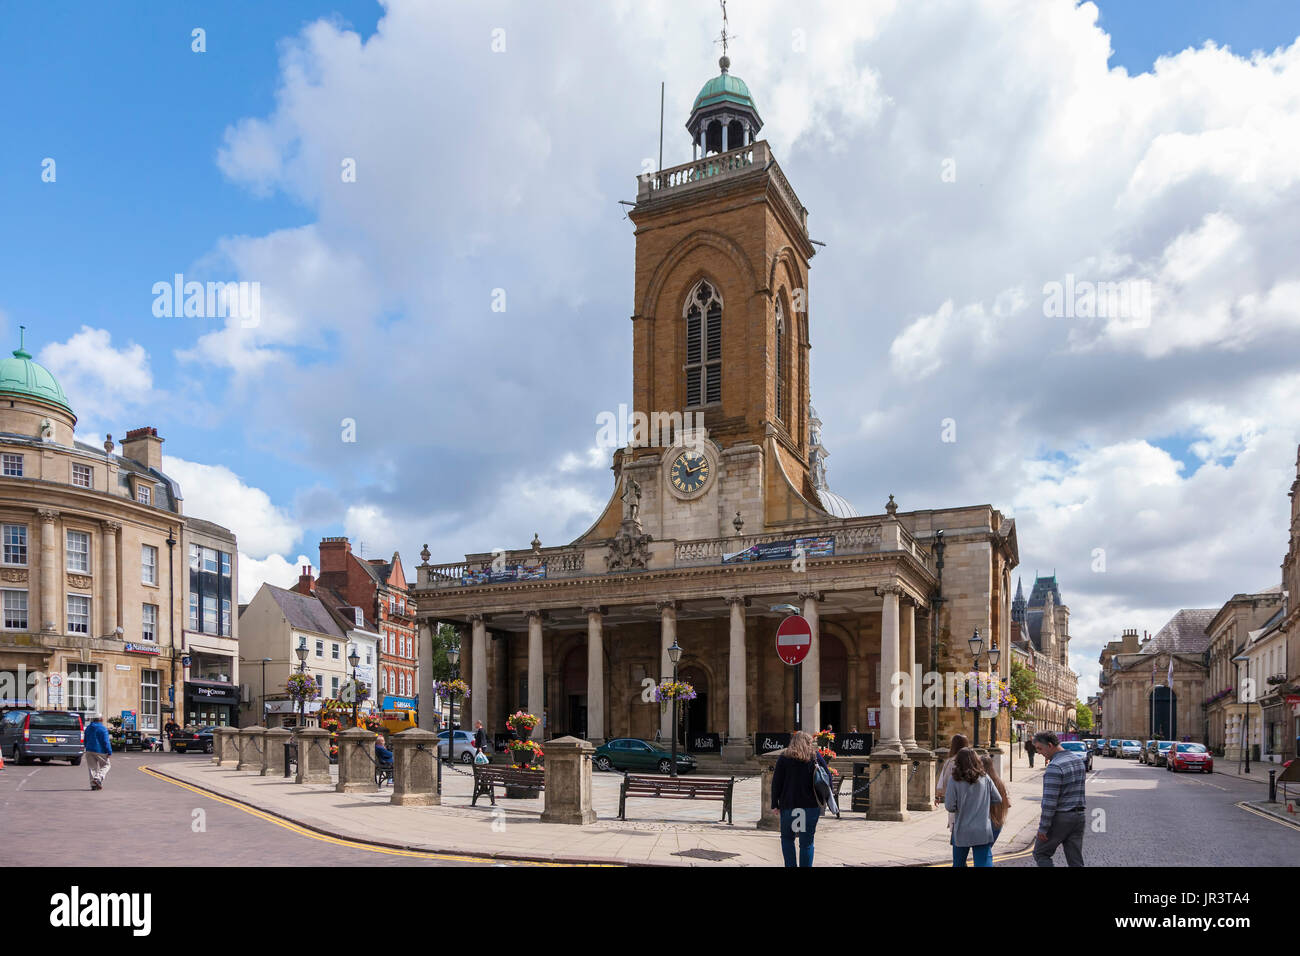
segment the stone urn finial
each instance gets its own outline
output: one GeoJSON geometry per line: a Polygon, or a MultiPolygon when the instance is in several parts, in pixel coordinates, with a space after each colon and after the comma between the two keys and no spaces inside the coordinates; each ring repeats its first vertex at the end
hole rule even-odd
{"type": "Polygon", "coordinates": [[[892,517],[896,514],[898,507],[894,500],[894,496],[890,493],[888,502],[885,509],[887,513],[892,517]]]}
{"type": "Polygon", "coordinates": [[[744,525],[744,522],[739,511],[738,510],[732,523],[737,535],[740,535],[744,525]]]}
{"type": "Polygon", "coordinates": [[[428,564],[431,553],[426,543],[422,548],[420,555],[421,556],[423,565],[427,566],[428,564]]]}
{"type": "Polygon", "coordinates": [[[534,536],[531,542],[531,546],[534,554],[539,554],[541,547],[541,542],[538,534],[535,532],[534,536]]]}
{"type": "Polygon", "coordinates": [[[114,450],[114,443],[111,434],[108,434],[103,444],[106,453],[112,455],[114,450]]]}

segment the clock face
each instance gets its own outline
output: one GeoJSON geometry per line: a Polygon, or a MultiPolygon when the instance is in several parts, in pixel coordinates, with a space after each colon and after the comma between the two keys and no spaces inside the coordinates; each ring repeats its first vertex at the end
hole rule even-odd
{"type": "Polygon", "coordinates": [[[688,450],[681,453],[672,464],[669,476],[673,487],[680,493],[693,493],[704,487],[710,476],[709,458],[702,452],[688,450]]]}

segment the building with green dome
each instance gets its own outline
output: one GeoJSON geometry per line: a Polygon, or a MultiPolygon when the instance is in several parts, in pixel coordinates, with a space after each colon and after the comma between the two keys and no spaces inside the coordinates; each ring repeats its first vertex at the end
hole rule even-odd
{"type": "MultiPolygon", "coordinates": [[[[21,341],[10,357],[0,360],[0,671],[17,675],[19,684],[3,691],[6,705],[28,705],[109,717],[131,712],[140,731],[158,733],[169,711],[182,723],[234,723],[239,701],[237,625],[237,543],[227,528],[185,515],[179,483],[162,471],[161,439],[153,426],[129,430],[119,450],[110,435],[99,445],[78,441],[74,407],[52,371],[36,361],[21,341]]],[[[38,744],[27,751],[5,754],[6,759],[40,759],[38,744]]]]}
{"type": "Polygon", "coordinates": [[[720,74],[706,82],[696,99],[686,126],[695,145],[695,159],[701,158],[711,153],[722,153],[753,144],[763,124],[747,84],[740,78],[730,74],[730,58],[724,55],[719,62],[720,74]]]}

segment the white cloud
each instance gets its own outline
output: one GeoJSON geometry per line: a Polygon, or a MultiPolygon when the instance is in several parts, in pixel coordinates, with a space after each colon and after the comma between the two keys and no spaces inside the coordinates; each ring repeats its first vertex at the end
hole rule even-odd
{"type": "Polygon", "coordinates": [[[275,506],[265,491],[247,484],[236,474],[224,466],[201,464],[170,456],[163,456],[163,472],[179,481],[186,514],[225,526],[235,533],[241,553],[261,559],[289,549],[301,538],[303,530],[285,511],[275,506]]]}
{"type": "Polygon", "coordinates": [[[313,565],[313,560],[304,555],[299,555],[296,562],[291,563],[279,554],[272,554],[262,559],[255,559],[241,551],[239,555],[238,572],[239,595],[238,600],[241,604],[250,602],[264,582],[276,587],[287,589],[296,585],[303,566],[313,565]]]}
{"type": "Polygon", "coordinates": [[[130,343],[119,349],[113,348],[110,331],[83,325],[67,342],[47,344],[38,354],[37,360],[51,371],[68,396],[69,402],[83,422],[105,424],[114,416],[142,406],[157,397],[153,392],[153,379],[146,350],[140,344],[130,343]]]}

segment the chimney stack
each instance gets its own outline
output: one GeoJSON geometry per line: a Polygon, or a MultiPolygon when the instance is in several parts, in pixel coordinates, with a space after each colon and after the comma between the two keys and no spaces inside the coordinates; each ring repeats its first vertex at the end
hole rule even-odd
{"type": "Polygon", "coordinates": [[[155,427],[147,426],[128,431],[121,445],[121,456],[133,460],[149,468],[160,471],[162,466],[161,446],[163,439],[159,438],[155,427]]]}
{"type": "Polygon", "coordinates": [[[320,559],[321,563],[320,568],[322,574],[331,573],[346,573],[348,558],[351,553],[350,543],[348,537],[328,537],[322,539],[319,546],[320,559]]]}
{"type": "Polygon", "coordinates": [[[302,569],[296,590],[301,594],[310,595],[314,595],[315,580],[312,574],[312,566],[306,564],[302,569]]]}

